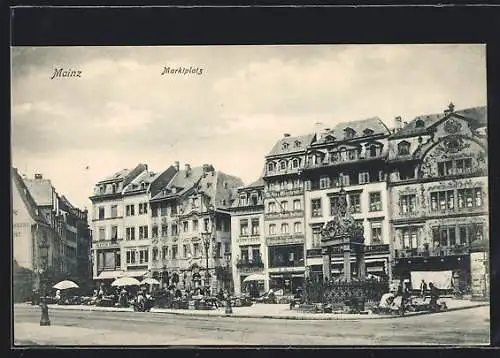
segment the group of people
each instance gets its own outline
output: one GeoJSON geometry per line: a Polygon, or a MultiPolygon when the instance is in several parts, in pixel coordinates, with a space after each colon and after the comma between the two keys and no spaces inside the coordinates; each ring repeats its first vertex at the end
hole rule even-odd
{"type": "MultiPolygon", "coordinates": [[[[378,306],[379,310],[388,312],[397,311],[402,315],[405,313],[412,304],[411,301],[414,296],[412,290],[411,284],[409,280],[405,280],[401,282],[396,290],[392,289],[390,292],[383,295],[378,306]]],[[[426,283],[423,279],[420,284],[419,295],[421,299],[425,302],[426,298],[430,298],[428,305],[429,309],[434,310],[438,308],[439,290],[432,282],[426,283]]]]}

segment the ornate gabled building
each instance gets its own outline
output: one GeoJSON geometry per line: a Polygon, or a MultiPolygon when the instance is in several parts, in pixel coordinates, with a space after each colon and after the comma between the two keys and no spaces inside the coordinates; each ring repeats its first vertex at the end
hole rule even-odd
{"type": "Polygon", "coordinates": [[[277,289],[283,289],[285,294],[293,293],[295,289],[303,284],[305,272],[305,237],[304,208],[306,204],[304,200],[304,182],[300,174],[306,162],[306,150],[314,138],[313,134],[294,137],[287,134],[274,145],[270,152],[265,158],[265,171],[263,176],[264,184],[264,228],[267,250],[267,265],[271,287],[277,289]]]}
{"type": "Polygon", "coordinates": [[[388,183],[391,199],[391,228],[393,240],[394,272],[395,277],[409,277],[411,271],[452,271],[456,288],[467,291],[474,287],[474,275],[471,271],[471,252],[477,246],[487,250],[489,226],[488,221],[488,186],[487,139],[486,135],[487,117],[486,107],[477,107],[456,111],[451,103],[443,113],[419,116],[414,119],[391,135],[389,142],[388,169],[390,173],[388,183]]]}
{"type": "MultiPolygon", "coordinates": [[[[231,208],[231,229],[233,266],[232,264],[234,284],[234,290],[237,295],[248,291],[244,281],[247,276],[254,274],[259,274],[268,275],[268,270],[267,249],[264,232],[264,188],[265,184],[262,178],[251,184],[237,189],[236,197],[231,208]]],[[[261,292],[269,290],[269,280],[259,282],[261,292]]]]}
{"type": "Polygon", "coordinates": [[[179,170],[176,162],[177,172],[174,178],[154,195],[150,201],[152,220],[152,229],[155,239],[153,243],[153,259],[164,282],[180,283],[184,287],[193,287],[202,283],[210,285],[214,290],[230,284],[231,244],[231,222],[229,210],[234,199],[234,190],[243,185],[241,179],[216,170],[213,166],[208,164],[198,167],[192,167],[187,163],[184,170],[179,170]],[[209,277],[207,283],[207,260],[209,277]],[[199,271],[205,272],[202,276],[199,271]]]}
{"type": "MultiPolygon", "coordinates": [[[[340,123],[332,129],[328,128],[317,132],[307,149],[305,162],[301,176],[305,183],[305,225],[307,241],[306,246],[307,252],[306,263],[310,271],[311,276],[324,277],[322,272],[323,260],[321,249],[321,234],[323,226],[334,218],[337,213],[341,187],[345,189],[352,216],[364,230],[366,266],[367,272],[383,276],[390,276],[390,251],[389,247],[390,239],[388,207],[389,207],[389,198],[387,194],[385,166],[388,150],[388,138],[391,132],[379,118],[375,117],[363,120],[340,123]]],[[[344,269],[342,248],[334,248],[331,255],[332,278],[341,277],[344,269]]],[[[354,254],[351,258],[351,272],[356,273],[354,254]]]]}

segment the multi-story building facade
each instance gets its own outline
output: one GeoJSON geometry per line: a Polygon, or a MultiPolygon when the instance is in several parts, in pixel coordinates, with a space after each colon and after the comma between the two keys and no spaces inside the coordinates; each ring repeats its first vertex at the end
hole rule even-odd
{"type": "Polygon", "coordinates": [[[265,169],[263,179],[265,183],[264,192],[264,222],[263,229],[265,234],[267,257],[267,267],[271,288],[282,289],[285,294],[289,294],[303,284],[305,275],[305,234],[304,211],[305,204],[304,199],[304,179],[300,174],[306,160],[306,150],[314,138],[314,134],[294,137],[286,134],[274,146],[270,152],[265,158],[265,169]]]}
{"type": "MultiPolygon", "coordinates": [[[[233,265],[232,265],[234,284],[234,292],[238,295],[244,292],[248,292],[244,279],[250,275],[255,274],[259,274],[268,275],[269,262],[267,258],[268,253],[264,231],[264,188],[265,184],[262,178],[249,185],[244,187],[238,188],[236,197],[231,208],[231,229],[233,265]]],[[[260,291],[265,291],[269,290],[269,280],[257,281],[260,291]]]]}
{"type": "Polygon", "coordinates": [[[39,289],[41,274],[50,285],[64,279],[74,280],[84,289],[89,279],[88,265],[89,259],[88,250],[90,238],[90,234],[87,223],[87,211],[76,208],[63,196],[59,195],[49,180],[43,178],[42,174],[36,174],[33,179],[22,177],[15,168],[12,168],[13,247],[13,258],[15,262],[14,281],[15,299],[25,299],[32,289],[39,289]],[[47,245],[48,249],[46,255],[42,258],[41,244],[47,245]]]}
{"type": "Polygon", "coordinates": [[[478,107],[455,111],[451,104],[443,113],[419,116],[390,136],[388,166],[390,173],[388,180],[391,203],[391,228],[393,240],[394,274],[398,277],[408,277],[411,271],[433,271],[452,270],[455,281],[462,290],[469,290],[474,280],[471,274],[471,250],[475,245],[487,250],[489,229],[488,210],[487,140],[485,130],[487,123],[486,107],[478,107]]]}
{"type": "MultiPolygon", "coordinates": [[[[336,215],[340,189],[343,187],[347,193],[348,205],[354,218],[364,227],[365,260],[368,273],[386,277],[390,275],[390,251],[389,247],[390,237],[388,208],[389,200],[387,193],[385,173],[385,165],[388,149],[388,138],[391,132],[378,117],[363,120],[341,123],[331,129],[327,128],[317,133],[308,147],[301,176],[305,183],[305,213],[306,247],[307,251],[306,262],[312,276],[322,277],[321,231],[324,225],[336,215]]],[[[338,252],[333,252],[331,265],[332,269],[332,277],[340,276],[343,269],[343,253],[340,247],[338,252]]],[[[353,253],[351,260],[351,272],[355,273],[355,258],[353,253]]]]}
{"type": "Polygon", "coordinates": [[[176,162],[177,172],[172,181],[160,189],[150,200],[153,235],[155,239],[153,246],[153,260],[158,262],[156,267],[162,268],[161,272],[168,277],[168,281],[178,283],[183,287],[192,287],[202,284],[209,285],[212,289],[217,290],[230,284],[231,242],[231,222],[229,210],[234,199],[235,189],[243,185],[241,179],[216,170],[212,165],[206,164],[200,167],[192,167],[188,164],[180,171],[176,162]]]}

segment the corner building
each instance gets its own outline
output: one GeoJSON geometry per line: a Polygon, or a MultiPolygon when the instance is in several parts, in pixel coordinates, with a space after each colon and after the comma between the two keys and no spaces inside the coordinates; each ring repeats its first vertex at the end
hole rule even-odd
{"type": "MultiPolygon", "coordinates": [[[[332,220],[337,211],[339,192],[342,187],[347,191],[348,206],[354,218],[364,227],[366,273],[388,278],[390,274],[390,251],[389,200],[386,183],[385,163],[388,151],[388,138],[391,132],[378,117],[338,124],[332,129],[328,128],[317,131],[307,149],[306,158],[301,175],[305,184],[304,200],[305,204],[306,254],[306,262],[312,279],[323,279],[321,243],[321,230],[326,223],[332,220]]],[[[333,251],[331,265],[333,278],[341,277],[343,269],[343,250],[333,251]]],[[[351,258],[351,272],[356,273],[354,253],[351,258]]]]}
{"type": "Polygon", "coordinates": [[[408,279],[412,271],[438,271],[451,270],[453,274],[453,281],[462,292],[470,292],[477,284],[487,286],[484,282],[478,283],[471,270],[471,255],[476,251],[487,253],[489,247],[487,138],[486,134],[487,118],[486,107],[477,107],[456,111],[452,104],[442,113],[418,116],[390,137],[388,164],[390,173],[388,182],[391,199],[391,229],[393,238],[394,276],[408,279]]]}

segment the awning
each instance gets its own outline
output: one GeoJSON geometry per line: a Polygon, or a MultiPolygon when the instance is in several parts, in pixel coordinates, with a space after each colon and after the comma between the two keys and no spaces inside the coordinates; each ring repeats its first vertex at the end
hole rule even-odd
{"type": "Polygon", "coordinates": [[[128,270],[124,272],[123,273],[121,277],[141,277],[146,275],[150,272],[147,270],[128,270]]]}
{"type": "Polygon", "coordinates": [[[123,275],[123,271],[103,271],[96,277],[93,278],[97,280],[108,279],[115,279],[123,275]]]}

